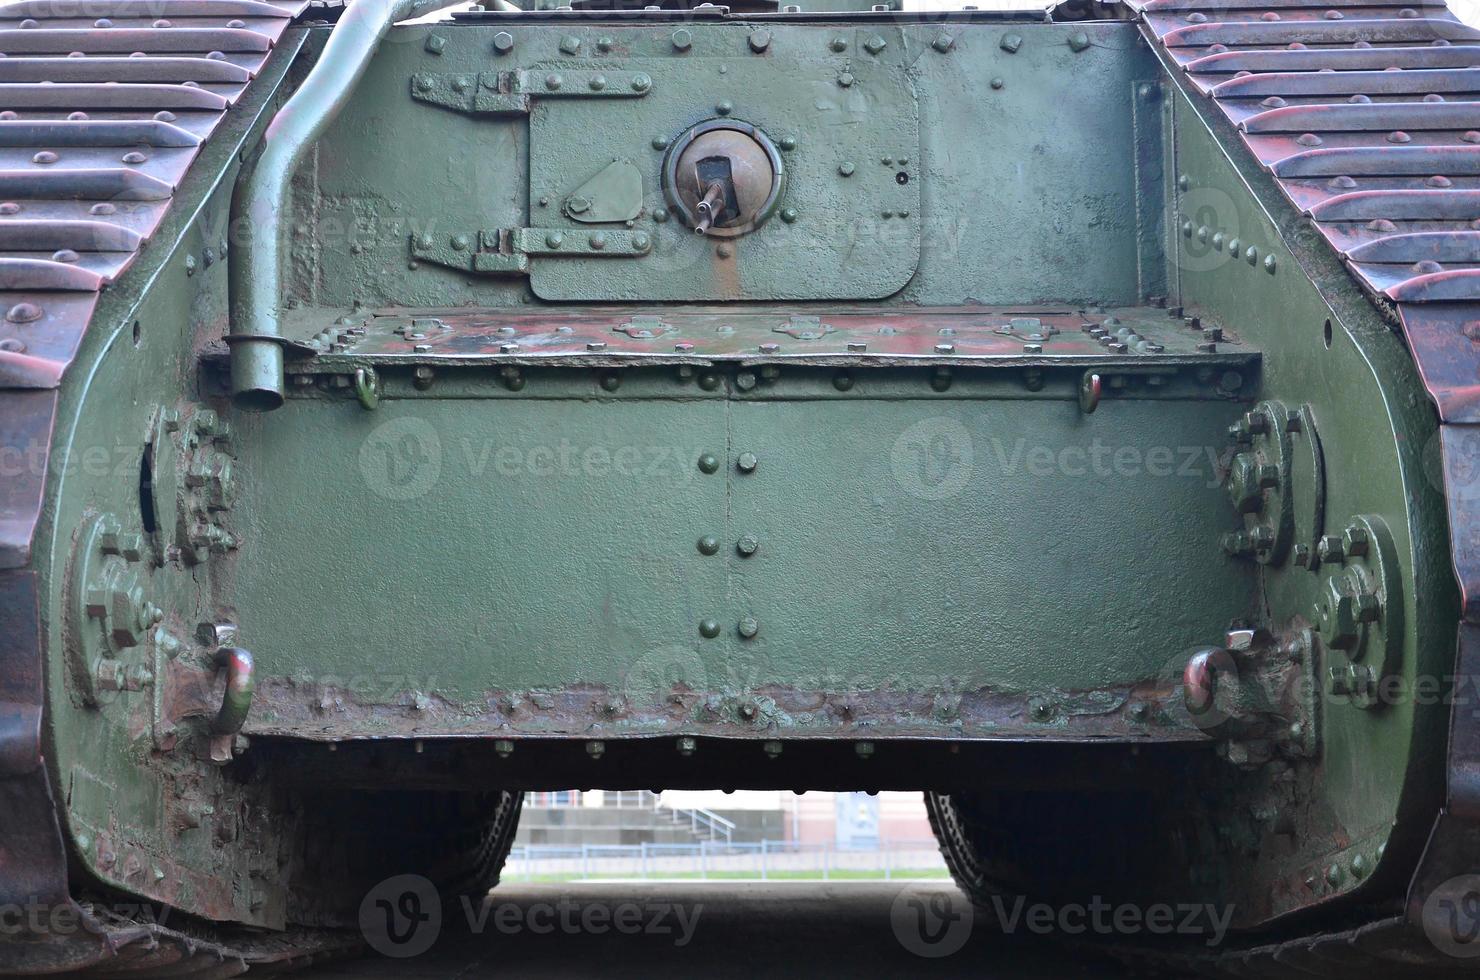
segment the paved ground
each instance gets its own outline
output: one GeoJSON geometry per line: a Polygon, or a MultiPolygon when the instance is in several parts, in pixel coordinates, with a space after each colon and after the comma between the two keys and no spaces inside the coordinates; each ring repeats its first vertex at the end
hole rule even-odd
{"type": "Polygon", "coordinates": [[[1005,936],[980,914],[973,916],[960,892],[945,882],[687,882],[516,884],[499,887],[486,909],[475,910],[470,929],[466,908],[436,909],[398,885],[366,901],[361,920],[372,943],[397,954],[332,964],[297,975],[307,978],[470,978],[506,975],[527,978],[588,977],[836,977],[913,976],[1059,980],[1068,977],[1110,978],[1130,975],[1110,964],[1035,937],[1005,936]]]}

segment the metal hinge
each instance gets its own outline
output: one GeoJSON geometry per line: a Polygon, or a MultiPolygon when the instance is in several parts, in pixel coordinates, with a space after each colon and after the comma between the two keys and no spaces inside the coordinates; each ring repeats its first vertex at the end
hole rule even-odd
{"type": "Polygon", "coordinates": [[[520,115],[529,113],[531,98],[635,98],[647,95],[653,85],[652,77],[642,72],[610,71],[561,71],[533,72],[521,70],[454,74],[416,73],[411,78],[410,86],[413,99],[471,114],[486,115],[520,115]]]}
{"type": "Polygon", "coordinates": [[[602,230],[594,231],[562,229],[517,228],[479,231],[476,235],[460,234],[439,242],[428,235],[412,235],[411,240],[411,256],[416,259],[482,275],[528,275],[530,256],[589,258],[636,258],[651,252],[652,242],[649,232],[638,230],[602,230]]]}

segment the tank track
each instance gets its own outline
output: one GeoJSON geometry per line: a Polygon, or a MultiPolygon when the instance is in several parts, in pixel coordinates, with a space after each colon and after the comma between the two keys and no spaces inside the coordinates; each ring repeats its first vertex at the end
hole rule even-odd
{"type": "MultiPolygon", "coordinates": [[[[1215,949],[1171,944],[1094,943],[1090,948],[1138,967],[1180,976],[1191,975],[1224,978],[1258,977],[1273,980],[1325,977],[1347,980],[1476,975],[1475,961],[1452,958],[1430,942],[1421,929],[1399,914],[1375,915],[1358,925],[1215,949]]],[[[926,793],[927,815],[952,878],[975,906],[995,916],[991,903],[992,896],[1015,900],[1023,893],[992,878],[989,861],[974,834],[971,820],[947,794],[926,793]]]]}
{"type": "MultiPolygon", "coordinates": [[[[333,894],[351,905],[337,910],[339,921],[332,925],[296,928],[271,934],[193,922],[187,931],[110,914],[105,903],[76,903],[91,935],[99,937],[112,956],[52,976],[87,978],[177,977],[183,980],[239,976],[271,976],[295,971],[328,961],[358,956],[365,946],[358,928],[349,928],[365,881],[411,870],[431,877],[446,901],[481,899],[498,881],[518,824],[523,794],[502,791],[453,802],[408,795],[404,799],[421,805],[395,808],[406,818],[404,827],[381,839],[373,856],[392,863],[357,869],[368,874],[352,881],[353,887],[333,894]],[[490,796],[497,800],[486,819],[460,826],[446,822],[469,804],[487,802],[490,796]],[[450,839],[459,844],[423,866],[429,846],[444,848],[450,839]],[[441,819],[422,822],[428,815],[441,819]]],[[[352,872],[354,870],[322,868],[311,869],[309,875],[352,872]]],[[[451,914],[445,919],[450,925],[461,920],[451,914]]],[[[351,801],[350,810],[363,805],[363,801],[351,801]]]]}

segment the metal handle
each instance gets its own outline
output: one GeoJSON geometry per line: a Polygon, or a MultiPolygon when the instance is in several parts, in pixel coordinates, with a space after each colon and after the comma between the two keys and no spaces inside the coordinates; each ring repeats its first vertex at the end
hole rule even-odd
{"type": "Polygon", "coordinates": [[[1204,714],[1214,707],[1220,675],[1238,678],[1237,668],[1230,653],[1223,648],[1209,648],[1194,654],[1184,669],[1183,678],[1185,703],[1190,713],[1196,716],[1204,714]]]}
{"type": "Polygon", "coordinates": [[[215,735],[234,735],[242,729],[250,709],[255,689],[254,661],[248,650],[232,647],[222,647],[215,654],[215,665],[227,671],[225,691],[221,707],[211,723],[211,732],[215,735]]]}

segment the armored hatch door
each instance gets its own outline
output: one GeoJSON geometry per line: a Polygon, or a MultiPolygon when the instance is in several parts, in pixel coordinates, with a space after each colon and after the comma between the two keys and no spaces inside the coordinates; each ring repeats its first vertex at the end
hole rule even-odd
{"type": "MultiPolygon", "coordinates": [[[[829,50],[832,32],[789,31],[756,53],[748,43],[748,28],[693,29],[690,50],[678,53],[668,31],[638,35],[630,41],[631,59],[615,59],[603,70],[532,69],[530,137],[530,232],[523,238],[533,290],[542,299],[558,301],[645,300],[851,300],[883,298],[901,289],[915,273],[920,251],[919,131],[917,99],[893,43],[877,58],[850,44],[846,56],[829,50]],[[751,134],[775,160],[777,191],[768,201],[763,187],[753,216],[707,234],[696,233],[692,202],[675,198],[691,174],[674,181],[674,167],[687,141],[715,125],[751,134]],[[632,186],[633,170],[641,176],[641,209],[629,220],[632,186]]],[[[704,178],[730,170],[708,157],[704,178]]]]}

